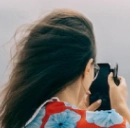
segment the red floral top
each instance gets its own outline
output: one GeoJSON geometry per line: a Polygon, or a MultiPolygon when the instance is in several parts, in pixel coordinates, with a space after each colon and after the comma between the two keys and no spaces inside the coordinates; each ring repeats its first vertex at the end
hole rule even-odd
{"type": "Polygon", "coordinates": [[[126,120],[119,115],[115,110],[100,111],[90,112],[92,111],[81,110],[70,104],[66,102],[62,102],[58,100],[60,99],[54,97],[54,98],[51,99],[42,104],[37,110],[32,117],[26,124],[25,128],[130,128],[130,127],[126,120]]]}

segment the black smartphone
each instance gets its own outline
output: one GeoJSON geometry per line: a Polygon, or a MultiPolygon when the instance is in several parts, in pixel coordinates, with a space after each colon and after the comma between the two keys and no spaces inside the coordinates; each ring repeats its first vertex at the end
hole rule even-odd
{"type": "Polygon", "coordinates": [[[109,91],[108,78],[108,74],[109,76],[110,72],[113,72],[113,78],[116,85],[118,86],[120,82],[118,78],[118,64],[115,65],[114,68],[108,63],[98,63],[98,64],[100,68],[100,70],[96,80],[94,81],[93,82],[90,88],[91,95],[90,96],[90,104],[91,104],[99,99],[102,99],[102,103],[100,107],[96,110],[109,110],[111,109],[109,95],[109,91]]]}
{"type": "Polygon", "coordinates": [[[112,68],[111,70],[113,73],[113,77],[114,81],[117,86],[120,84],[120,80],[118,78],[118,65],[117,62],[115,66],[113,70],[112,68]]]}

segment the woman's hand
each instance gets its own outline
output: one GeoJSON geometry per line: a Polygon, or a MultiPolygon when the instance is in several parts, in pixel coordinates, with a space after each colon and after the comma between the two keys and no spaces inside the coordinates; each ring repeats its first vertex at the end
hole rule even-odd
{"type": "Polygon", "coordinates": [[[109,89],[109,93],[111,105],[111,108],[114,109],[121,115],[127,119],[130,124],[130,112],[127,105],[127,93],[128,95],[127,89],[127,85],[125,79],[123,77],[119,77],[120,81],[120,85],[118,87],[114,82],[113,77],[113,73],[110,73],[108,77],[109,89]]]}
{"type": "Polygon", "coordinates": [[[78,107],[80,108],[78,109],[83,109],[91,111],[94,111],[100,107],[102,101],[100,100],[102,99],[97,100],[97,101],[90,105],[89,104],[89,96],[90,95],[86,94],[81,101],[78,107]]]}

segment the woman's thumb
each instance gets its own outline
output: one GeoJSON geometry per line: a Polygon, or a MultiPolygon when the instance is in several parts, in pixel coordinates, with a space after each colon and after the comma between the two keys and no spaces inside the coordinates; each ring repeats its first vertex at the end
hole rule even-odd
{"type": "Polygon", "coordinates": [[[110,87],[115,86],[114,80],[113,77],[113,73],[111,72],[108,76],[108,83],[110,87]]]}
{"type": "Polygon", "coordinates": [[[100,107],[102,102],[102,100],[100,99],[90,105],[87,109],[89,111],[94,111],[100,107]]]}

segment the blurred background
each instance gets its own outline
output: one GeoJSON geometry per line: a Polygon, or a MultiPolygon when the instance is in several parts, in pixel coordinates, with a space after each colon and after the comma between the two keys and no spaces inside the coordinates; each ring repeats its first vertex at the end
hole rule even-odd
{"type": "MultiPolygon", "coordinates": [[[[0,0],[0,85],[4,84],[7,81],[8,77],[8,71],[7,66],[9,62],[10,56],[10,49],[11,45],[9,43],[7,46],[7,42],[11,39],[15,32],[17,28],[23,24],[30,23],[34,21],[45,14],[53,10],[53,9],[62,8],[68,8],[76,10],[82,13],[88,18],[92,21],[94,28],[96,39],[98,52],[97,61],[100,62],[108,62],[113,63],[117,62],[119,65],[119,75],[124,76],[126,79],[128,84],[128,88],[130,91],[130,34],[130,0],[0,0]]],[[[129,98],[130,100],[130,95],[129,98]]]]}

